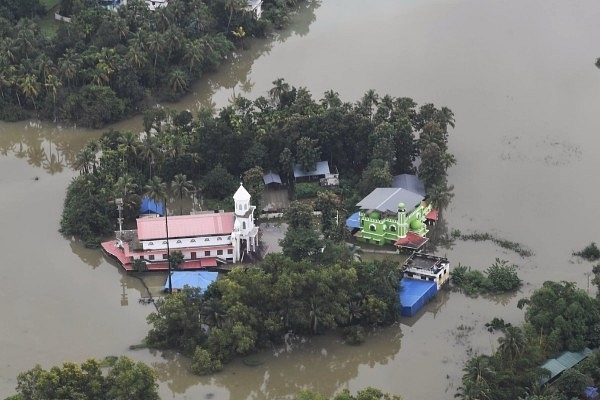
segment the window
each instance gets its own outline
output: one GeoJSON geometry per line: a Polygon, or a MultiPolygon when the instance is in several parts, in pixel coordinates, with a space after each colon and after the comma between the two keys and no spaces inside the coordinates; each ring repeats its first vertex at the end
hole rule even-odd
{"type": "Polygon", "coordinates": [[[152,261],[156,258],[155,257],[154,255],[149,255],[149,260],[152,261]]]}
{"type": "Polygon", "coordinates": [[[227,240],[231,240],[231,236],[229,236],[228,235],[227,240]]]}
{"type": "Polygon", "coordinates": [[[207,242],[211,240],[209,238],[205,238],[204,241],[207,242]]]}
{"type": "Polygon", "coordinates": [[[221,241],[222,239],[222,237],[217,237],[217,241],[221,241]]]}
{"type": "Polygon", "coordinates": [[[168,255],[166,254],[162,254],[162,256],[163,260],[167,260],[168,259],[168,255]]]}
{"type": "Polygon", "coordinates": [[[373,224],[372,223],[369,227],[369,230],[373,232],[376,231],[376,226],[373,224]]]}
{"type": "Polygon", "coordinates": [[[183,242],[181,240],[176,240],[178,241],[175,243],[180,244],[183,242]]]}
{"type": "Polygon", "coordinates": [[[167,241],[166,240],[161,243],[166,245],[167,243],[167,241]]]}
{"type": "Polygon", "coordinates": [[[152,242],[147,243],[150,245],[154,245],[154,243],[152,242]]]}
{"type": "Polygon", "coordinates": [[[390,231],[392,232],[396,232],[396,230],[397,230],[395,225],[390,225],[390,231]]]}
{"type": "Polygon", "coordinates": [[[233,249],[228,249],[227,252],[229,254],[233,254],[233,249]]]}
{"type": "Polygon", "coordinates": [[[190,242],[194,243],[197,241],[195,239],[191,239],[190,242]]]}
{"type": "Polygon", "coordinates": [[[140,260],[144,260],[144,255],[140,255],[140,260]]]}
{"type": "Polygon", "coordinates": [[[192,259],[196,259],[197,255],[196,252],[191,252],[190,258],[192,259]]]}
{"type": "Polygon", "coordinates": [[[242,229],[244,229],[245,231],[246,227],[246,222],[244,222],[246,221],[242,222],[242,229]]]}
{"type": "Polygon", "coordinates": [[[217,255],[223,255],[223,250],[217,250],[217,255]]]}
{"type": "Polygon", "coordinates": [[[207,258],[208,257],[211,255],[211,252],[209,251],[205,251],[204,254],[207,258]]]}

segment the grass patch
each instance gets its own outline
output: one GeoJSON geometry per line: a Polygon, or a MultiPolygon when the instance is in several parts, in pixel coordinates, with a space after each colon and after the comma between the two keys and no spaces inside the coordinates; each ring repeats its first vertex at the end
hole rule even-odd
{"type": "Polygon", "coordinates": [[[519,243],[499,238],[496,237],[488,233],[479,233],[477,232],[470,234],[463,235],[459,230],[452,231],[452,237],[464,240],[469,240],[478,242],[485,241],[490,241],[499,246],[505,249],[510,250],[516,253],[522,257],[529,257],[534,255],[534,253],[519,243]]]}

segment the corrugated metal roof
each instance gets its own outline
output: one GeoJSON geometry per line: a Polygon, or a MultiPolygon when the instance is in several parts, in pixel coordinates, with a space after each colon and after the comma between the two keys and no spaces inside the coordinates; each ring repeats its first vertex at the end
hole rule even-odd
{"type": "Polygon", "coordinates": [[[263,176],[263,180],[266,185],[273,183],[283,184],[282,183],[280,176],[278,174],[271,172],[273,171],[268,171],[270,172],[268,173],[263,176]]]}
{"type": "Polygon", "coordinates": [[[329,166],[327,161],[318,161],[316,164],[316,169],[312,171],[303,171],[300,164],[295,164],[293,170],[295,178],[318,176],[322,175],[324,176],[330,174],[329,166]]]}
{"type": "Polygon", "coordinates": [[[425,189],[424,184],[420,181],[416,175],[406,174],[400,174],[402,175],[397,175],[393,177],[392,183],[392,187],[397,188],[402,188],[411,191],[425,197],[425,189]]]}
{"type": "MultiPolygon", "coordinates": [[[[231,234],[233,230],[234,220],[234,212],[218,213],[210,213],[168,217],[169,238],[174,238],[193,237],[224,234],[231,234]]],[[[165,239],[166,235],[165,217],[148,217],[137,219],[138,235],[138,240],[165,239]]]]}
{"type": "Polygon", "coordinates": [[[408,214],[416,208],[425,197],[402,188],[376,188],[366,197],[356,205],[363,210],[376,210],[382,212],[397,213],[399,203],[404,203],[408,214]]]}
{"type": "Polygon", "coordinates": [[[542,379],[542,383],[545,383],[552,379],[564,371],[566,368],[563,364],[559,363],[556,359],[550,359],[545,362],[541,367],[547,370],[551,373],[549,377],[545,377],[542,379]]]}
{"type": "Polygon", "coordinates": [[[584,359],[590,354],[585,352],[587,349],[590,353],[592,351],[586,348],[581,352],[565,352],[555,359],[567,368],[567,369],[572,367],[577,364],[584,359]]]}

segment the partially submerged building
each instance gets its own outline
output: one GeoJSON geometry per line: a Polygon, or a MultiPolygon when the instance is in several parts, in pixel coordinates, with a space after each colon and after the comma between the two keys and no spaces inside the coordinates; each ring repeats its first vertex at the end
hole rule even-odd
{"type": "Polygon", "coordinates": [[[438,292],[449,280],[450,276],[450,262],[445,258],[416,252],[409,257],[402,266],[403,270],[403,277],[399,294],[401,305],[401,315],[411,317],[417,314],[438,292]]]}
{"type": "Polygon", "coordinates": [[[154,215],[141,217],[136,220],[137,230],[116,232],[116,239],[101,243],[106,253],[115,258],[125,270],[135,270],[135,262],[144,261],[148,270],[168,270],[169,251],[180,251],[184,257],[180,269],[195,269],[215,267],[220,263],[233,263],[241,261],[245,253],[256,252],[258,245],[258,228],[255,224],[254,215],[255,207],[250,204],[250,195],[241,184],[234,196],[235,212],[213,211],[181,216],[160,216],[154,215]]]}

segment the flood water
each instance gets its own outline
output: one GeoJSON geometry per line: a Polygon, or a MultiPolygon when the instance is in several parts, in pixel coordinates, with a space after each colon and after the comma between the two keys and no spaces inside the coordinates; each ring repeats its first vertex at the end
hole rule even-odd
{"type": "MultiPolygon", "coordinates": [[[[129,345],[139,343],[148,329],[144,318],[152,309],[137,302],[147,292],[140,281],[124,274],[95,250],[87,250],[57,232],[66,187],[75,174],[68,164],[89,138],[98,137],[102,132],[31,121],[0,125],[0,250],[3,256],[0,271],[0,399],[14,393],[17,374],[39,363],[46,368],[67,361],[81,362],[88,358],[124,354],[152,365],[159,373],[163,399],[280,399],[307,387],[330,395],[343,388],[355,391],[373,385],[408,399],[451,399],[460,383],[461,369],[470,352],[491,352],[498,338],[485,330],[484,324],[496,316],[517,324],[523,319],[515,303],[548,279],[573,281],[586,290],[592,265],[573,258],[571,253],[598,239],[596,199],[600,196],[598,180],[600,72],[593,63],[600,54],[600,3],[594,1],[534,0],[479,1],[475,0],[323,0],[320,5],[303,10],[278,40],[249,42],[250,49],[234,62],[195,86],[194,93],[173,107],[195,110],[201,104],[225,105],[234,92],[252,98],[265,94],[279,76],[295,86],[306,86],[316,99],[331,88],[347,101],[355,101],[368,90],[448,107],[455,113],[456,127],[450,134],[450,148],[459,162],[449,172],[455,195],[437,235],[457,229],[464,233],[485,232],[523,244],[536,254],[524,259],[491,243],[458,242],[436,250],[454,263],[485,269],[498,257],[517,264],[525,286],[514,296],[471,299],[454,292],[441,292],[422,314],[376,334],[361,346],[346,346],[336,336],[318,338],[254,356],[264,363],[251,368],[238,361],[212,377],[196,377],[186,373],[186,361],[171,353],[127,350],[129,345]]],[[[140,117],[113,126],[117,129],[141,130],[140,117]]],[[[165,281],[161,275],[147,277],[147,285],[156,292],[165,281]]]]}

